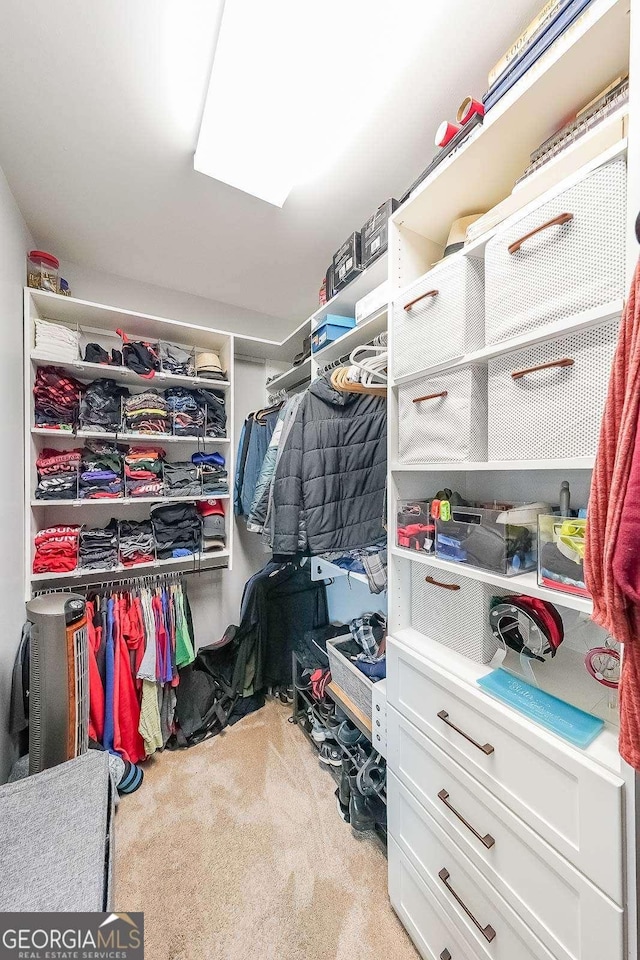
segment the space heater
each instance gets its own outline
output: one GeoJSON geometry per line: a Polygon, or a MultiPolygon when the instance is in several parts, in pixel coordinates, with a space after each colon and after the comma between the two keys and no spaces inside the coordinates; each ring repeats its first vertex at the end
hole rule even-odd
{"type": "Polygon", "coordinates": [[[38,597],[26,603],[27,617],[33,624],[30,647],[29,718],[29,774],[34,774],[85,753],[88,748],[89,691],[87,627],[85,601],[81,596],[68,593],[53,593],[38,597]]]}

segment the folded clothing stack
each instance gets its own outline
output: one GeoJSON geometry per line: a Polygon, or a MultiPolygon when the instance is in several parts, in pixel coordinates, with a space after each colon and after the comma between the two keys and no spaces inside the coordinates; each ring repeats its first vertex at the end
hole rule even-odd
{"type": "Polygon", "coordinates": [[[168,405],[163,395],[157,391],[149,391],[131,396],[124,402],[124,414],[125,426],[128,431],[149,434],[167,433],[170,419],[168,405]]]}
{"type": "Polygon", "coordinates": [[[122,352],[114,348],[110,353],[99,344],[94,342],[86,344],[84,361],[104,365],[123,366],[122,352]]]}
{"type": "Polygon", "coordinates": [[[66,374],[64,370],[51,366],[44,366],[37,369],[33,390],[35,415],[35,425],[45,427],[71,431],[77,423],[80,400],[84,385],[66,374]]]}
{"type": "Polygon", "coordinates": [[[83,528],[80,533],[79,540],[79,566],[84,569],[114,569],[118,563],[118,528],[117,521],[112,519],[106,527],[91,529],[83,528]]]}
{"type": "Polygon", "coordinates": [[[126,567],[152,562],[155,558],[155,540],[151,520],[141,521],[120,521],[118,530],[119,550],[119,560],[126,567]]]}
{"type": "Polygon", "coordinates": [[[216,452],[204,452],[200,451],[192,455],[192,462],[199,466],[201,474],[202,490],[203,494],[220,494],[228,492],[228,475],[225,466],[225,460],[224,456],[216,452]]]}
{"type": "Polygon", "coordinates": [[[41,500],[70,500],[78,498],[78,478],[81,462],[81,449],[73,449],[67,451],[44,448],[36,460],[36,465],[38,473],[38,482],[35,492],[35,498],[41,500]]]}
{"type": "Polygon", "coordinates": [[[219,353],[215,351],[204,351],[196,353],[196,359],[195,363],[197,375],[206,379],[224,381],[227,375],[223,370],[221,365],[219,353]]]}
{"type": "Polygon", "coordinates": [[[80,498],[85,499],[114,499],[123,497],[124,493],[122,474],[122,459],[118,449],[114,446],[99,440],[90,444],[83,450],[80,479],[80,498]]]}
{"type": "Polygon", "coordinates": [[[174,434],[182,436],[204,436],[205,430],[205,406],[202,400],[198,396],[198,391],[177,387],[167,389],[165,393],[166,400],[171,414],[171,418],[174,434]]]}
{"type": "Polygon", "coordinates": [[[212,390],[200,388],[193,392],[196,398],[205,413],[205,428],[206,436],[213,437],[226,437],[226,422],[225,393],[221,390],[212,390]]]}
{"type": "Polygon", "coordinates": [[[151,520],[155,537],[158,557],[162,559],[184,556],[199,552],[201,544],[201,519],[194,504],[170,504],[151,508],[151,520]]]}
{"type": "Polygon", "coordinates": [[[37,533],[35,539],[35,553],[33,563],[33,573],[63,573],[75,570],[78,564],[78,543],[80,527],[76,525],[58,525],[41,530],[37,533]]]}
{"type": "Polygon", "coordinates": [[[161,342],[159,346],[161,369],[174,375],[195,376],[195,369],[193,351],[188,351],[174,344],[165,342],[161,342]]]}
{"type": "Polygon", "coordinates": [[[164,464],[164,492],[167,497],[190,497],[202,495],[199,467],[191,461],[182,461],[180,462],[168,462],[164,464]]]}
{"type": "Polygon", "coordinates": [[[224,506],[220,500],[216,499],[201,501],[197,504],[197,509],[202,519],[202,551],[206,553],[224,549],[226,543],[224,506]]]}
{"type": "Polygon", "coordinates": [[[160,447],[145,447],[131,446],[124,457],[126,492],[127,496],[134,497],[159,497],[164,495],[163,470],[163,462],[166,452],[160,447]]]}
{"type": "Polygon", "coordinates": [[[35,348],[32,354],[33,358],[66,362],[71,362],[79,359],[79,335],[78,331],[57,323],[45,320],[35,319],[35,348]]]}
{"type": "Polygon", "coordinates": [[[84,392],[80,408],[80,420],[82,428],[94,431],[107,432],[118,432],[122,425],[122,400],[130,395],[128,390],[118,385],[115,380],[108,378],[100,378],[88,384],[84,392]]]}

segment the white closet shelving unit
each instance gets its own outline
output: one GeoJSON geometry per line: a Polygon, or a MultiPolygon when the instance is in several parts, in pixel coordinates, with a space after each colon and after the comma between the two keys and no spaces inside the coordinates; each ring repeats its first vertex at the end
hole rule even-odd
{"type": "MultiPolygon", "coordinates": [[[[387,729],[390,898],[425,960],[638,960],[636,775],[618,756],[616,704],[585,671],[581,641],[571,642],[571,630],[603,631],[586,622],[593,609],[590,599],[538,586],[535,572],[511,578],[395,546],[397,501],[429,498],[446,486],[473,500],[544,501],[557,504],[560,481],[570,479],[573,505],[587,505],[594,451],[564,459],[409,463],[399,461],[399,391],[425,377],[476,366],[482,369],[494,358],[571,334],[583,334],[620,318],[624,301],[616,300],[523,336],[486,347],[432,366],[423,338],[424,360],[417,372],[398,378],[389,389],[389,634],[387,684],[387,729]],[[564,616],[567,639],[540,687],[606,719],[605,727],[587,749],[580,750],[480,690],[476,682],[496,665],[480,664],[458,652],[472,626],[462,615],[452,618],[461,638],[455,651],[428,636],[429,613],[416,617],[417,585],[427,574],[444,580],[449,574],[485,593],[520,593],[552,602],[564,616]]],[[[490,112],[472,137],[432,172],[391,219],[389,229],[389,293],[392,301],[440,260],[451,223],[458,217],[489,209],[508,197],[538,144],[615,77],[631,72],[631,88],[625,137],[611,145],[600,126],[526,183],[524,212],[535,207],[538,198],[569,187],[578,165],[586,171],[623,155],[627,161],[627,280],[638,257],[632,225],[640,207],[640,112],[636,74],[640,52],[640,3],[636,0],[594,0],[583,14],[490,112]]],[[[482,261],[495,228],[452,256],[482,261]]],[[[392,365],[395,323],[390,319],[392,365]]]]}
{"type": "MultiPolygon", "coordinates": [[[[119,579],[168,571],[221,569],[232,567],[234,526],[229,494],[216,496],[226,502],[226,546],[225,550],[181,558],[157,559],[150,563],[104,570],[77,570],[67,573],[33,574],[34,537],[38,530],[60,523],[102,526],[111,519],[148,519],[151,505],[212,499],[203,495],[191,497],[124,498],[111,500],[34,500],[34,493],[37,483],[36,459],[43,448],[68,449],[81,446],[88,439],[110,440],[132,445],[152,444],[167,447],[167,461],[187,460],[198,449],[218,451],[224,456],[231,490],[234,476],[233,398],[234,336],[221,331],[90,302],[25,288],[24,297],[24,419],[26,461],[25,472],[25,598],[30,599],[33,591],[51,586],[82,584],[102,577],[119,579]],[[34,426],[33,387],[37,368],[50,365],[63,369],[84,384],[99,378],[112,378],[135,393],[150,389],[163,390],[173,386],[196,387],[224,390],[226,398],[227,434],[222,438],[185,437],[136,433],[108,433],[80,429],[74,433],[34,426]],[[107,349],[122,347],[116,329],[123,329],[131,340],[166,341],[191,349],[217,351],[229,378],[225,382],[158,372],[152,380],[143,379],[127,368],[101,365],[83,361],[63,362],[32,357],[35,340],[35,319],[44,319],[64,324],[80,331],[81,351],[88,342],[97,341],[107,349]]],[[[265,350],[273,346],[265,341],[265,350]]]]}

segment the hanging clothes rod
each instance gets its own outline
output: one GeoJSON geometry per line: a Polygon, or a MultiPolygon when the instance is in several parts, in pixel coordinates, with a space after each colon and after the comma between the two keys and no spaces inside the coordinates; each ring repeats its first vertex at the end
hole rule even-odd
{"type": "Polygon", "coordinates": [[[92,590],[105,590],[122,587],[134,589],[141,586],[152,586],[162,583],[173,582],[178,583],[184,577],[216,569],[218,568],[207,568],[203,570],[193,569],[144,575],[136,577],[113,579],[97,579],[75,585],[67,585],[34,591],[33,597],[56,593],[77,593],[92,590]]]}

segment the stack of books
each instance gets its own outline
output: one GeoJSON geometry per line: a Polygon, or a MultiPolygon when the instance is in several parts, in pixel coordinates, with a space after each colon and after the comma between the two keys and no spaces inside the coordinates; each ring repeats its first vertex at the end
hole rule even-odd
{"type": "Polygon", "coordinates": [[[490,110],[536,62],[579,16],[593,0],[549,0],[489,73],[488,81],[489,87],[483,98],[486,112],[490,110]]]}
{"type": "Polygon", "coordinates": [[[578,112],[575,117],[538,147],[530,156],[530,163],[522,175],[516,182],[517,186],[539,169],[589,131],[626,104],[629,98],[629,77],[618,77],[578,112]]]}

